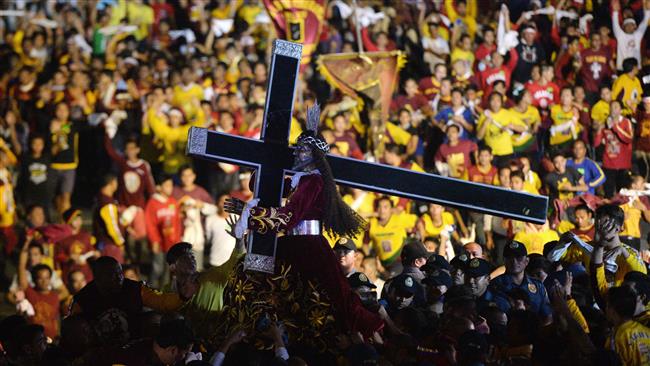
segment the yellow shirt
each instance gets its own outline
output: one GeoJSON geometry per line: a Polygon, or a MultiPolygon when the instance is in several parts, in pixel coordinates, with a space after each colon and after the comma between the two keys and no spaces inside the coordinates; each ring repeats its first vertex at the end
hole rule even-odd
{"type": "Polygon", "coordinates": [[[620,95],[622,92],[623,111],[625,115],[629,115],[631,111],[628,104],[629,102],[635,109],[641,100],[643,90],[640,82],[637,77],[632,78],[626,74],[623,74],[616,79],[613,85],[612,92],[612,99],[619,99],[620,95]]]}
{"type": "Polygon", "coordinates": [[[526,179],[524,183],[524,188],[523,186],[524,191],[533,194],[539,194],[539,189],[541,189],[542,184],[538,174],[532,170],[528,170],[530,171],[526,174],[526,179]]]}
{"type": "Polygon", "coordinates": [[[517,123],[528,128],[528,131],[520,134],[514,134],[511,136],[514,149],[526,146],[535,141],[535,136],[532,132],[534,126],[541,123],[541,117],[537,108],[529,105],[527,109],[524,113],[518,111],[514,107],[509,109],[509,110],[516,119],[517,123]]]}
{"type": "Polygon", "coordinates": [[[592,108],[591,113],[591,117],[594,123],[604,124],[605,123],[610,112],[610,107],[609,103],[608,103],[603,100],[599,100],[592,108]]]}
{"type": "Polygon", "coordinates": [[[14,199],[13,186],[10,178],[0,180],[0,228],[5,228],[13,226],[15,221],[15,203],[14,199]]]}
{"type": "Polygon", "coordinates": [[[629,320],[616,328],[614,334],[614,339],[608,339],[610,349],[616,352],[621,358],[622,365],[627,366],[631,366],[650,365],[650,328],[649,328],[634,320],[629,320]]]}
{"type": "Polygon", "coordinates": [[[394,262],[400,254],[404,239],[406,239],[409,231],[413,228],[417,220],[417,216],[410,214],[403,213],[401,214],[393,214],[384,227],[379,224],[377,218],[371,218],[370,221],[368,236],[369,237],[371,246],[381,261],[383,265],[388,265],[394,262]]]}
{"type": "Polygon", "coordinates": [[[374,193],[370,192],[365,192],[356,199],[350,194],[343,195],[343,201],[349,206],[357,213],[363,217],[371,217],[374,213],[374,202],[377,197],[374,193]]]}
{"type": "Polygon", "coordinates": [[[185,152],[189,128],[193,126],[202,126],[205,121],[205,116],[202,109],[198,109],[197,117],[192,124],[187,124],[176,127],[169,126],[164,116],[160,115],[152,108],[148,110],[147,120],[150,127],[157,139],[162,142],[164,148],[163,153],[163,169],[166,173],[175,174],[180,166],[188,162],[185,152]]]}
{"type": "Polygon", "coordinates": [[[453,0],[445,0],[445,7],[446,13],[449,19],[453,23],[458,20],[462,22],[465,26],[470,37],[473,39],[476,32],[477,28],[476,18],[478,14],[477,7],[477,0],[468,0],[466,3],[466,15],[462,18],[456,11],[453,4],[453,0]]]}
{"type": "Polygon", "coordinates": [[[425,235],[428,236],[439,237],[441,232],[449,225],[454,225],[455,221],[453,215],[448,212],[442,212],[442,224],[438,226],[434,225],[433,221],[429,213],[422,215],[421,220],[423,221],[425,229],[425,235]]]}
{"type": "Polygon", "coordinates": [[[642,211],[635,207],[629,202],[625,204],[620,206],[623,210],[625,214],[625,218],[622,231],[619,236],[627,236],[637,238],[641,238],[640,223],[642,211]]]}
{"type": "MultiPolygon", "coordinates": [[[[489,123],[484,138],[485,143],[491,148],[494,155],[497,156],[509,155],[514,153],[511,135],[507,130],[503,130],[493,123],[489,123]]],[[[517,123],[515,118],[507,109],[503,108],[495,113],[491,112],[492,119],[504,128],[512,123],[517,123]]],[[[481,130],[483,123],[487,122],[486,114],[482,114],[478,123],[478,129],[481,130]]]]}
{"type": "Polygon", "coordinates": [[[203,98],[203,89],[197,84],[193,83],[186,87],[179,85],[175,86],[173,90],[174,96],[173,94],[172,104],[177,107],[181,109],[184,113],[187,120],[195,118],[198,109],[195,105],[194,99],[201,101],[203,98]]]}
{"type": "Polygon", "coordinates": [[[559,126],[568,123],[573,123],[573,130],[567,129],[553,133],[551,131],[550,140],[550,145],[559,145],[574,140],[582,130],[582,127],[577,120],[573,121],[574,117],[574,111],[572,108],[568,113],[563,110],[561,105],[557,104],[552,107],[550,113],[552,120],[554,126],[559,126]]]}
{"type": "Polygon", "coordinates": [[[559,240],[559,236],[557,232],[553,230],[549,229],[543,231],[537,232],[533,232],[521,231],[515,235],[514,240],[518,241],[524,244],[529,254],[535,253],[539,254],[543,254],[543,249],[545,244],[552,241],[559,240]]]}
{"type": "Polygon", "coordinates": [[[147,37],[149,33],[149,27],[154,23],[154,13],[152,8],[145,4],[138,4],[132,1],[119,0],[118,4],[111,9],[111,25],[118,25],[123,18],[127,17],[129,24],[137,25],[138,27],[134,34],[137,40],[141,40],[147,37]]]}

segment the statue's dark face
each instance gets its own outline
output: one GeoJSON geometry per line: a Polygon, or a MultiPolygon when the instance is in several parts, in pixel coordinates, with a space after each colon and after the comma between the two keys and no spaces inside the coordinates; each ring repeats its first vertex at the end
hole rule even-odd
{"type": "Polygon", "coordinates": [[[302,144],[298,144],[294,152],[294,159],[293,170],[298,171],[304,171],[307,167],[311,165],[313,161],[313,156],[312,151],[310,146],[302,144]]]}

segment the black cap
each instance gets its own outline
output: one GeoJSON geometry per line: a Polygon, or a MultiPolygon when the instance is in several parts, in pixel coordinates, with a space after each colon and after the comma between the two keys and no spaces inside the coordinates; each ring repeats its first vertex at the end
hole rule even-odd
{"type": "Polygon", "coordinates": [[[412,294],[416,294],[418,284],[414,278],[409,275],[405,274],[400,274],[392,280],[390,286],[395,286],[396,289],[406,293],[412,294]]]}
{"type": "Polygon", "coordinates": [[[474,258],[466,263],[464,271],[465,275],[473,278],[480,277],[488,275],[492,272],[492,266],[486,260],[479,258],[474,258]]]}
{"type": "Polygon", "coordinates": [[[442,256],[438,254],[432,253],[429,257],[425,265],[420,269],[426,272],[432,272],[438,269],[449,271],[451,268],[448,261],[442,256]]]}
{"type": "Polygon", "coordinates": [[[401,252],[401,257],[403,262],[409,262],[418,258],[423,258],[428,259],[430,253],[426,249],[422,243],[419,241],[408,240],[404,245],[401,252]]]}
{"type": "Polygon", "coordinates": [[[446,272],[442,270],[435,270],[426,276],[422,281],[422,283],[431,286],[439,286],[443,285],[450,289],[453,283],[451,276],[446,272]]]}
{"type": "Polygon", "coordinates": [[[348,282],[351,288],[355,289],[360,287],[365,286],[372,288],[376,288],[376,287],[363,272],[355,272],[348,277],[348,282]]]}
{"type": "Polygon", "coordinates": [[[504,258],[513,257],[523,257],[528,255],[527,250],[524,244],[520,242],[513,240],[512,242],[508,243],[505,247],[503,251],[503,256],[504,258]]]}
{"type": "Polygon", "coordinates": [[[463,269],[470,258],[468,254],[464,251],[463,251],[452,259],[450,262],[450,265],[455,268],[459,268],[463,269]]]}
{"type": "Polygon", "coordinates": [[[357,249],[355,243],[350,239],[345,237],[341,237],[343,238],[338,239],[333,248],[333,250],[349,250],[354,251],[357,249]]]}

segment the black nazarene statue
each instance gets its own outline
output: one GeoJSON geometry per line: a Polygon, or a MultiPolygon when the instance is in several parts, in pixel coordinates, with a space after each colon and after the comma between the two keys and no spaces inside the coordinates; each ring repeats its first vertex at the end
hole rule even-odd
{"type": "Polygon", "coordinates": [[[247,203],[234,199],[227,201],[225,207],[226,211],[241,215],[234,230],[237,237],[241,238],[248,229],[263,233],[271,231],[283,234],[278,240],[276,257],[278,261],[281,276],[288,267],[299,274],[304,287],[317,286],[326,295],[339,330],[346,332],[360,332],[366,336],[370,336],[375,332],[381,330],[384,324],[379,316],[366,310],[362,305],[358,296],[352,292],[347,281],[340,268],[338,261],[327,240],[322,234],[326,231],[336,237],[355,237],[365,229],[365,222],[342,199],[337,190],[330,167],[326,159],[329,146],[322,136],[317,132],[320,116],[320,107],[316,105],[307,111],[307,129],[298,137],[293,170],[297,172],[291,179],[291,192],[285,207],[257,207],[258,199],[247,203]]]}

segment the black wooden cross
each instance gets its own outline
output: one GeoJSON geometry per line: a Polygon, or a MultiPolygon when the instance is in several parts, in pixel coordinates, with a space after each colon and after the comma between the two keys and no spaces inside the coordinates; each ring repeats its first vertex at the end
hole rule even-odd
{"type": "MultiPolygon", "coordinates": [[[[302,45],[282,40],[275,40],[273,46],[266,100],[264,124],[260,140],[241,137],[194,127],[190,129],[187,150],[188,155],[204,159],[251,167],[257,170],[254,192],[262,207],[279,207],[281,203],[285,175],[293,173],[293,147],[288,146],[288,141],[293,105],[295,87],[301,55],[302,45]]],[[[399,168],[342,157],[328,155],[328,160],[337,183],[365,190],[448,206],[467,209],[478,212],[525,221],[539,223],[545,223],[548,201],[547,197],[511,191],[501,188],[399,168]]],[[[250,238],[245,264],[246,268],[270,273],[274,271],[276,236],[271,233],[263,234],[255,233],[250,238]]]]}

